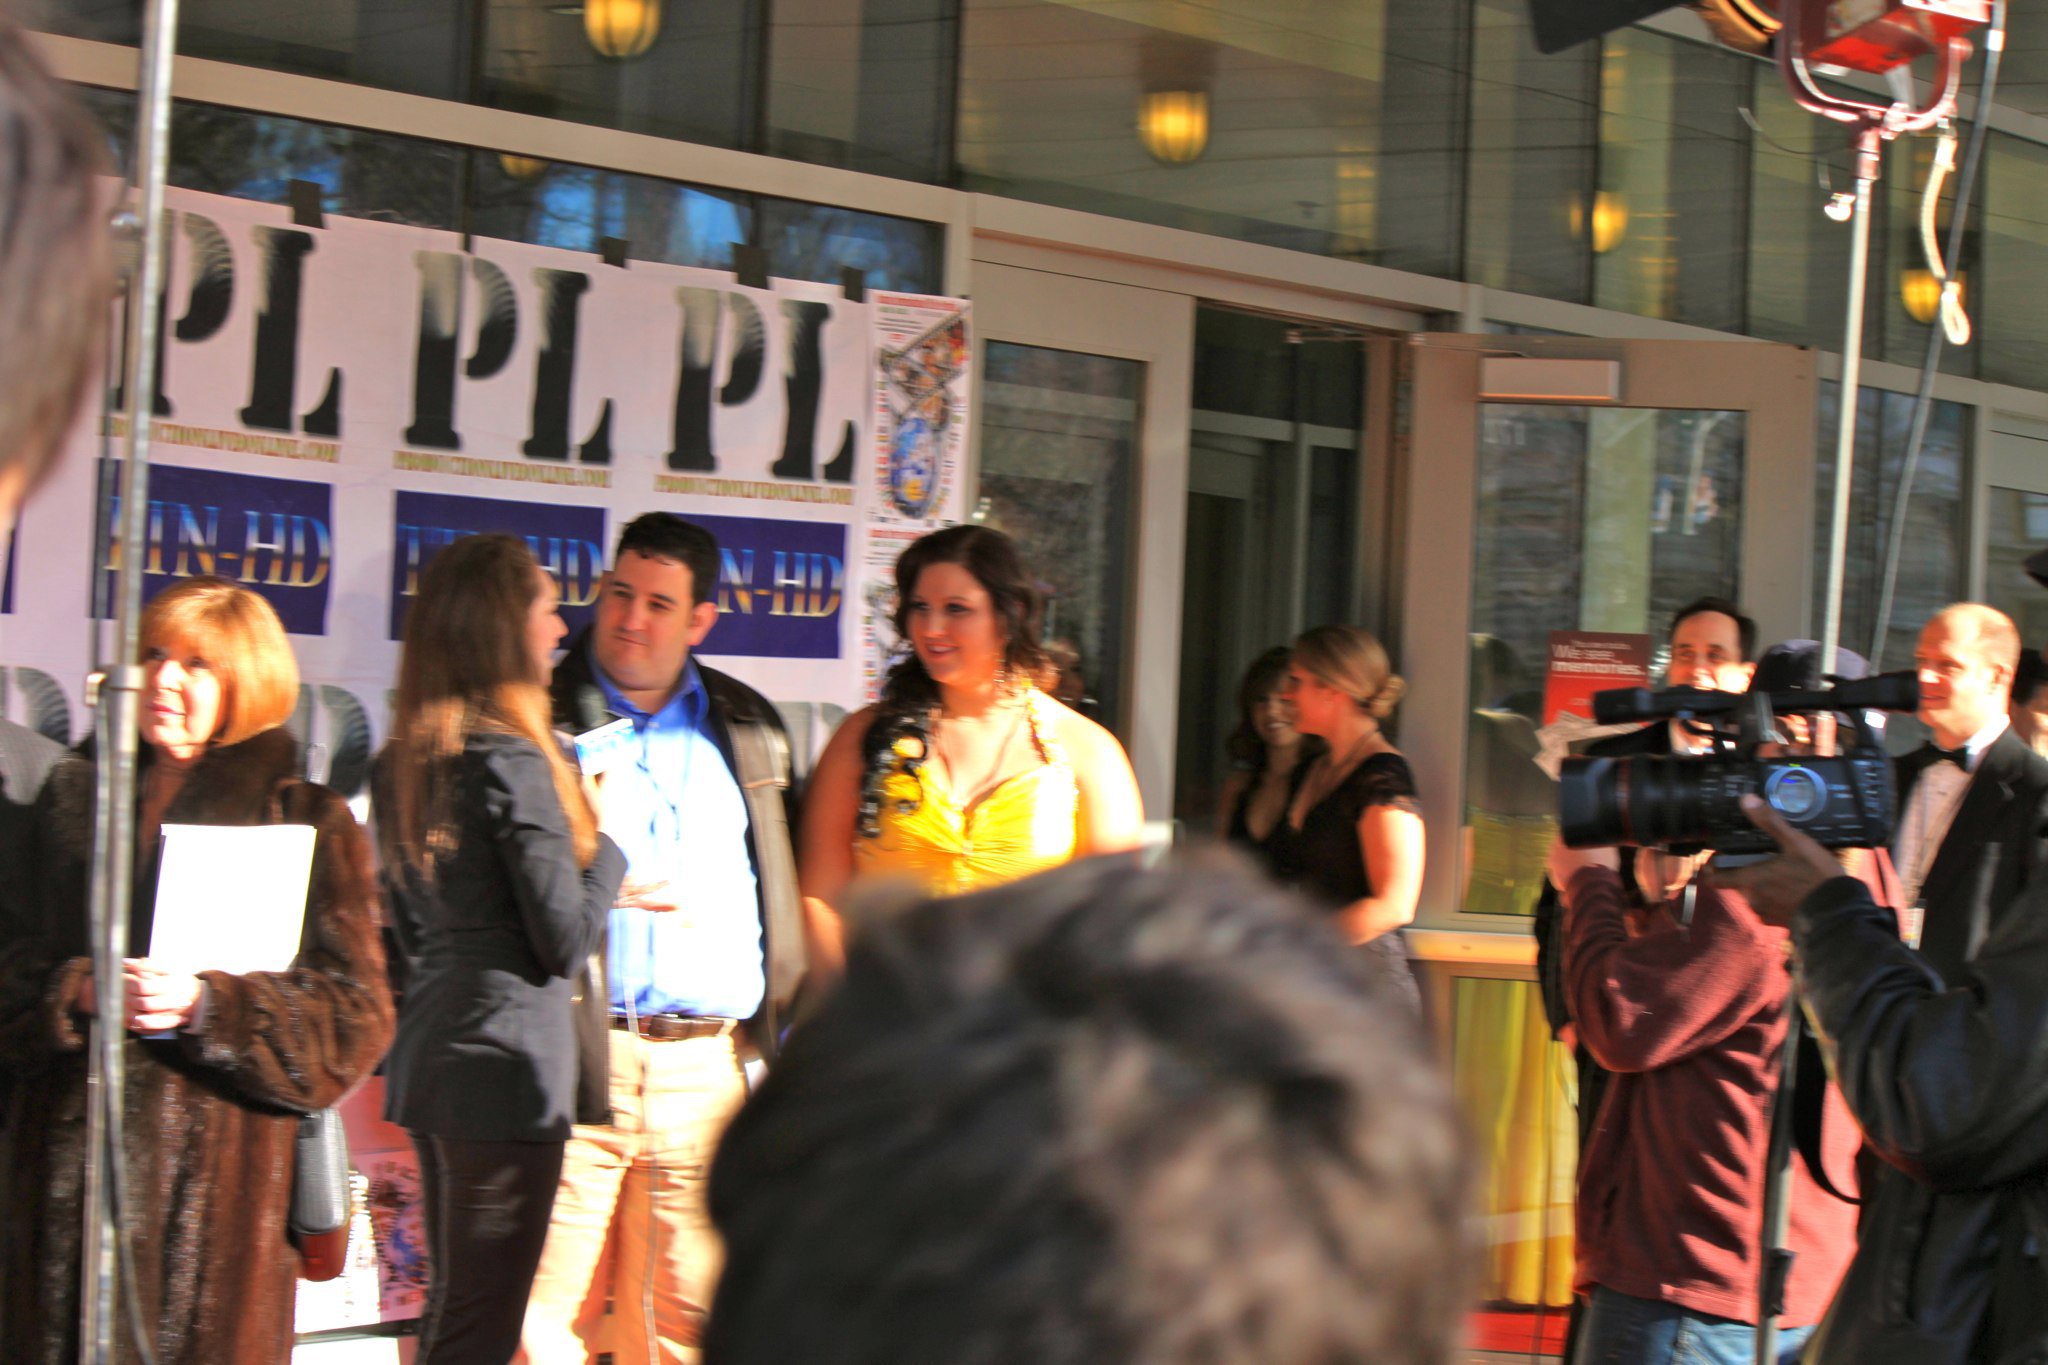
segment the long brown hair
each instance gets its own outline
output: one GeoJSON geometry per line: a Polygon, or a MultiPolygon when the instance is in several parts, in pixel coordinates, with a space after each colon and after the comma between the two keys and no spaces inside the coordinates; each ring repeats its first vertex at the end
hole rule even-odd
{"type": "Polygon", "coordinates": [[[432,856],[453,846],[454,830],[450,799],[454,762],[473,732],[496,731],[521,736],[539,748],[549,763],[556,792],[569,823],[577,862],[587,868],[596,850],[596,823],[577,774],[552,734],[549,698],[526,645],[526,619],[540,588],[540,570],[525,540],[505,532],[469,536],[440,551],[427,567],[407,618],[391,735],[385,748],[390,809],[377,821],[386,859],[430,873],[432,856]]]}

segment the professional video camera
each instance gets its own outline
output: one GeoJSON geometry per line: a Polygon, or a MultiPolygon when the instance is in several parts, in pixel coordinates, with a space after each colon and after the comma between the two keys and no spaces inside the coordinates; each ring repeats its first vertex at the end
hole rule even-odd
{"type": "Polygon", "coordinates": [[[1827,847],[1879,847],[1890,841],[1896,806],[1891,763],[1864,711],[1914,711],[1920,702],[1917,678],[1913,673],[1891,673],[1816,690],[1727,693],[1683,687],[1654,692],[1639,688],[1604,691],[1594,697],[1595,718],[1604,725],[1678,718],[1714,740],[1715,752],[1694,756],[1571,757],[1564,760],[1560,776],[1560,820],[1563,842],[1572,847],[1631,845],[1687,853],[1710,849],[1723,854],[1770,853],[1774,841],[1753,826],[1737,804],[1743,795],[1758,794],[1797,828],[1827,847]],[[1855,735],[1836,757],[1760,757],[1757,750],[1766,742],[1784,743],[1776,722],[1778,713],[1832,713],[1848,716],[1855,735]]]}

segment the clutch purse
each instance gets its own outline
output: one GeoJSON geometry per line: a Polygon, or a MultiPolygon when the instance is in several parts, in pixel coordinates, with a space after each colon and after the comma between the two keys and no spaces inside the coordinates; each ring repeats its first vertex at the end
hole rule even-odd
{"type": "Polygon", "coordinates": [[[339,1111],[329,1108],[300,1116],[295,1143],[295,1167],[287,1222],[289,1234],[300,1255],[299,1277],[315,1281],[333,1280],[341,1271],[346,1261],[351,1209],[348,1144],[339,1111]]]}

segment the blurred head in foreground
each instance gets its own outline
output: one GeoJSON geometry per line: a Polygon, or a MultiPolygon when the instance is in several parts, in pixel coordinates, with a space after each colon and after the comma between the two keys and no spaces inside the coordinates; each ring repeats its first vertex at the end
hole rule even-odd
{"type": "Polygon", "coordinates": [[[1468,1159],[1446,1081],[1395,1002],[1384,1001],[1325,923],[1227,855],[1210,854],[1150,873],[1111,859],[1080,863],[995,890],[877,913],[851,952],[844,981],[733,1123],[713,1170],[710,1202],[729,1254],[705,1340],[705,1365],[1033,1362],[1038,1365],[1444,1361],[1456,1343],[1467,1302],[1468,1159]]]}
{"type": "Polygon", "coordinates": [[[0,355],[9,359],[0,377],[0,543],[11,528],[16,510],[54,464],[98,366],[111,289],[107,220],[94,176],[106,169],[100,135],[75,98],[56,81],[8,14],[0,10],[0,355]]]}

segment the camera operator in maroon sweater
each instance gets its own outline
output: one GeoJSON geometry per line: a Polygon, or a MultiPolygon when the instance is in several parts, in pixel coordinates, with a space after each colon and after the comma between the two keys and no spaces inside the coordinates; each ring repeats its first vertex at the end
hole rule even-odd
{"type": "MultiPolygon", "coordinates": [[[[1790,979],[1787,930],[1763,923],[1740,895],[1704,881],[1687,891],[1703,860],[1637,850],[1635,880],[1654,905],[1630,904],[1613,849],[1565,849],[1552,853],[1549,873],[1564,900],[1563,981],[1579,1038],[1613,1077],[1580,1158],[1576,1218],[1576,1288],[1590,1300],[1575,1359],[1581,1362],[1749,1361],[1753,1358],[1770,1113],[1785,1033],[1784,1007],[1790,979]]],[[[1819,1187],[1801,1157],[1792,1159],[1788,1248],[1794,1253],[1778,1341],[1781,1361],[1793,1361],[1823,1312],[1854,1249],[1856,1208],[1819,1187]]],[[[1831,1082],[1825,1098],[1820,1148],[1830,1183],[1853,1195],[1858,1132],[1831,1082]]],[[[1780,717],[1799,748],[1832,749],[1831,717],[1808,732],[1805,717],[1780,717]]]]}

